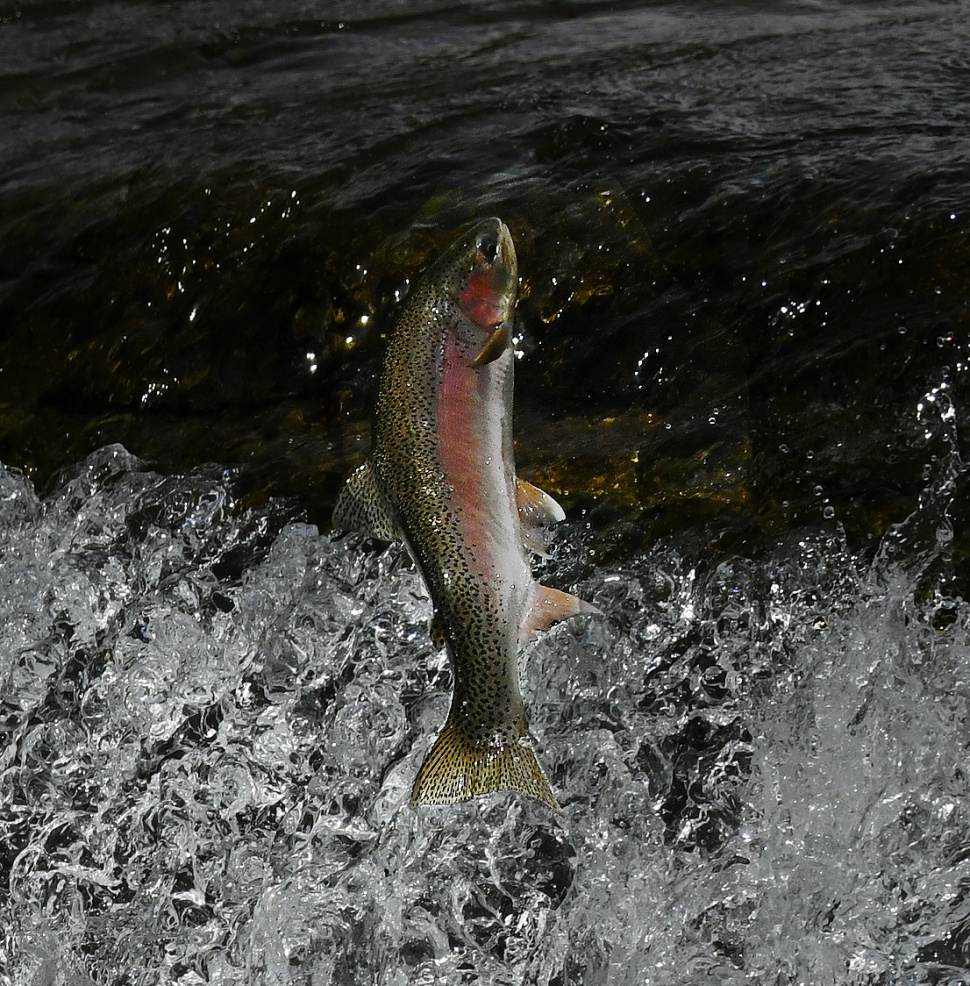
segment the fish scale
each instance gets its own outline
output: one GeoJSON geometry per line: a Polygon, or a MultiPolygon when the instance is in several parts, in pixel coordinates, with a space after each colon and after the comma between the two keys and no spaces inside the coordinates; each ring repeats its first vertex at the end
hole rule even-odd
{"type": "Polygon", "coordinates": [[[361,529],[383,538],[402,537],[418,564],[435,608],[434,637],[443,639],[454,668],[454,692],[447,722],[417,776],[411,796],[414,804],[449,804],[492,791],[509,790],[522,792],[559,811],[558,804],[532,748],[518,677],[517,648],[554,620],[599,610],[574,596],[539,584],[532,577],[527,550],[544,550],[543,526],[563,519],[563,511],[551,496],[516,478],[512,452],[511,421],[513,374],[511,327],[517,293],[516,256],[510,233],[500,219],[487,219],[468,230],[426,272],[404,302],[390,336],[380,380],[370,460],[350,478],[335,508],[334,526],[361,529]]]}

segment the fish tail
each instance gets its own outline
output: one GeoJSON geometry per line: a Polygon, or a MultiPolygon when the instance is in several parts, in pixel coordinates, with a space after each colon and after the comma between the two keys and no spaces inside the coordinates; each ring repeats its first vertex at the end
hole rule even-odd
{"type": "MultiPolygon", "coordinates": [[[[482,794],[507,790],[527,794],[558,813],[562,810],[553,793],[533,750],[524,742],[514,739],[504,742],[478,743],[463,730],[457,716],[451,715],[423,764],[413,787],[411,800],[413,805],[440,805],[457,803],[482,794]]],[[[522,741],[527,736],[523,724],[522,741]]]]}

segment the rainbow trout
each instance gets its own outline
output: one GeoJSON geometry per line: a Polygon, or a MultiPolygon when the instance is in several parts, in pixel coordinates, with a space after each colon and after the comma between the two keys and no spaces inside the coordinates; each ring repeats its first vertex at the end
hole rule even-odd
{"type": "Polygon", "coordinates": [[[436,609],[431,631],[437,643],[446,645],[454,668],[454,691],[448,720],[420,770],[412,791],[413,804],[450,804],[492,791],[509,790],[525,793],[557,811],[559,807],[530,744],[517,667],[517,648],[555,620],[599,610],[572,595],[541,585],[532,578],[527,552],[544,549],[543,527],[565,517],[556,500],[515,476],[511,432],[513,365],[510,328],[518,290],[516,256],[508,228],[497,218],[478,222],[434,263],[408,295],[390,337],[380,380],[370,460],[351,476],[337,503],[333,519],[336,527],[363,530],[388,541],[402,536],[420,569],[436,609]]]}

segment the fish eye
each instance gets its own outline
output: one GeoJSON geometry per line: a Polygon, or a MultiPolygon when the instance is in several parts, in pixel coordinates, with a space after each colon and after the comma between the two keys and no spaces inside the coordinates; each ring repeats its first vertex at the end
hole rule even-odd
{"type": "Polygon", "coordinates": [[[478,241],[477,246],[478,250],[490,264],[495,261],[498,253],[498,238],[492,234],[484,234],[478,241]]]}

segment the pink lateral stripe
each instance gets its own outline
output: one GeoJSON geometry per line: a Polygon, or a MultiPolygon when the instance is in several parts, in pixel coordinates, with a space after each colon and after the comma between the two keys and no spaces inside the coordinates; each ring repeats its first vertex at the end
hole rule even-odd
{"type": "Polygon", "coordinates": [[[486,520],[489,511],[484,501],[487,483],[484,473],[485,462],[489,455],[499,454],[499,450],[484,447],[485,430],[476,426],[488,409],[478,409],[483,400],[478,388],[486,378],[487,371],[470,369],[458,353],[455,341],[450,333],[446,336],[436,418],[439,431],[439,454],[445,476],[453,486],[452,505],[456,510],[479,575],[487,576],[491,574],[493,560],[491,556],[486,520]]]}

